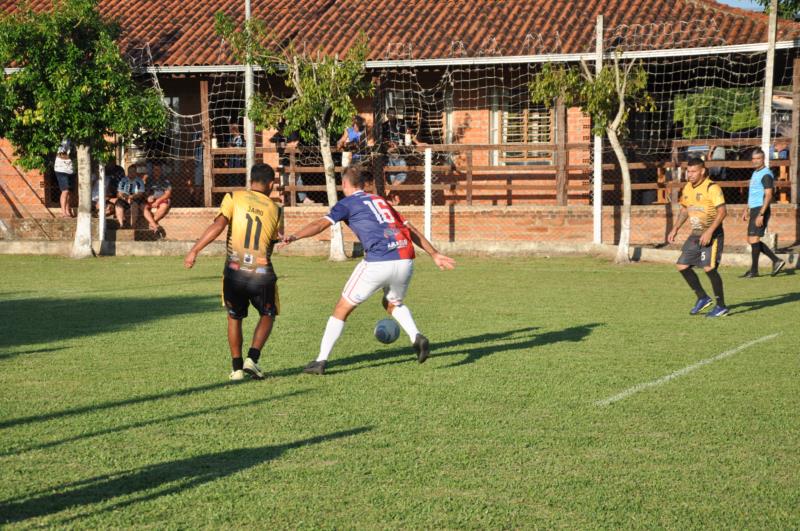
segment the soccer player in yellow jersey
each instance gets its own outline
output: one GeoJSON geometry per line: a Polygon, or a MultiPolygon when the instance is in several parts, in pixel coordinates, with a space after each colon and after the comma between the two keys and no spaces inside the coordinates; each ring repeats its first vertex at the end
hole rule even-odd
{"type": "Polygon", "coordinates": [[[226,194],[217,216],[186,256],[184,264],[187,269],[194,265],[198,253],[221,234],[227,226],[227,254],[223,277],[223,300],[228,313],[228,338],[232,359],[231,380],[242,380],[247,372],[254,380],[265,377],[258,364],[262,348],[271,333],[274,319],[279,314],[279,305],[275,273],[272,266],[271,257],[274,243],[278,241],[283,230],[283,212],[281,207],[269,198],[275,176],[274,171],[268,164],[255,164],[251,171],[251,189],[226,194]],[[260,319],[254,331],[247,359],[242,360],[242,320],[247,316],[250,303],[260,313],[260,319]]]}
{"type": "Polygon", "coordinates": [[[722,224],[727,214],[724,196],[721,187],[708,178],[703,160],[697,158],[693,158],[688,161],[687,173],[688,181],[681,192],[679,212],[673,228],[667,238],[670,243],[674,243],[677,233],[686,220],[690,221],[692,231],[683,246],[681,254],[677,262],[677,269],[697,296],[697,301],[689,313],[694,316],[715,302],[707,295],[692,267],[703,267],[710,281],[717,302],[706,316],[714,318],[727,315],[729,311],[725,305],[722,280],[717,270],[723,249],[724,234],[722,224]]]}

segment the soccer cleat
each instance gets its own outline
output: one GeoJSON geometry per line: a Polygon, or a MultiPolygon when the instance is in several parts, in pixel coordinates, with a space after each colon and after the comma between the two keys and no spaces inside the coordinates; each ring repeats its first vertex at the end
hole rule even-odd
{"type": "Polygon", "coordinates": [[[424,335],[417,333],[413,346],[417,354],[417,358],[419,363],[424,363],[428,358],[430,353],[429,346],[429,341],[424,335]]]}
{"type": "Polygon", "coordinates": [[[263,373],[257,363],[253,361],[250,357],[247,357],[244,362],[243,366],[244,368],[243,370],[247,373],[254,379],[260,380],[265,378],[263,373]]]}
{"type": "Polygon", "coordinates": [[[302,372],[309,374],[321,375],[325,374],[326,361],[313,361],[306,365],[302,372]]]}
{"type": "Polygon", "coordinates": [[[706,296],[697,300],[696,304],[694,306],[690,311],[690,315],[696,315],[713,304],[713,300],[710,297],[706,296]]]}
{"type": "Polygon", "coordinates": [[[756,278],[759,276],[758,272],[753,272],[752,270],[748,270],[747,272],[740,276],[740,278],[756,278]]]}
{"type": "Polygon", "coordinates": [[[709,312],[706,315],[707,318],[713,318],[725,316],[729,313],[729,309],[726,307],[715,305],[715,307],[709,312]]]}
{"type": "Polygon", "coordinates": [[[242,370],[235,370],[231,372],[229,376],[229,380],[234,381],[240,381],[244,380],[245,376],[245,372],[242,370]]]}
{"type": "Polygon", "coordinates": [[[780,260],[774,264],[773,267],[771,274],[772,277],[776,276],[785,266],[786,264],[784,260],[780,260]]]}

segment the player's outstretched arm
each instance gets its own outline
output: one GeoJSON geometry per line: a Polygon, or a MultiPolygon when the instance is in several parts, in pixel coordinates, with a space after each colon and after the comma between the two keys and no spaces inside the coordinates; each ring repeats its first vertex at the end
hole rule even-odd
{"type": "Polygon", "coordinates": [[[438,252],[429,240],[415,227],[409,222],[406,225],[410,232],[412,242],[427,252],[432,258],[439,269],[444,270],[452,270],[455,266],[455,261],[451,258],[438,252]]]}
{"type": "Polygon", "coordinates": [[[186,256],[184,262],[185,269],[192,268],[195,262],[198,253],[219,236],[226,227],[229,221],[222,215],[218,215],[214,221],[206,230],[186,256]]]}
{"type": "Polygon", "coordinates": [[[278,245],[279,249],[297,240],[313,236],[321,232],[332,225],[331,221],[327,218],[321,218],[308,224],[295,233],[284,237],[282,243],[278,245]]]}

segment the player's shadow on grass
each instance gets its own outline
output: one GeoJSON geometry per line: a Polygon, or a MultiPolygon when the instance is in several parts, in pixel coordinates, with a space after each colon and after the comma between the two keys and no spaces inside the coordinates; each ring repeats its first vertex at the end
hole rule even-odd
{"type": "MultiPolygon", "coordinates": [[[[473,363],[488,355],[510,350],[520,350],[565,341],[579,342],[591,333],[592,329],[603,323],[590,323],[590,324],[573,327],[558,331],[537,334],[538,327],[528,327],[501,332],[483,334],[441,342],[431,342],[431,358],[448,356],[467,355],[464,359],[444,367],[453,367],[473,363]],[[463,347],[473,344],[487,345],[473,349],[463,347]],[[458,350],[451,352],[444,351],[458,346],[458,350]]],[[[329,374],[361,369],[362,367],[347,369],[340,368],[364,362],[376,362],[368,366],[372,367],[417,361],[411,345],[383,352],[362,354],[332,361],[329,374]],[[390,359],[400,357],[404,359],[390,359]]]]}
{"type": "Polygon", "coordinates": [[[0,360],[5,359],[9,359],[17,356],[31,354],[37,354],[53,352],[65,349],[67,347],[55,347],[51,348],[43,348],[27,350],[16,351],[0,353],[0,360]]]}
{"type": "Polygon", "coordinates": [[[800,292],[795,292],[791,293],[785,293],[761,299],[746,301],[728,306],[732,314],[739,314],[748,312],[761,310],[766,308],[800,301],[800,292]]]}
{"type": "MultiPolygon", "coordinates": [[[[90,438],[141,428],[146,426],[164,424],[170,422],[217,413],[233,409],[239,410],[246,407],[284,399],[308,393],[310,390],[298,390],[274,396],[243,402],[237,402],[221,406],[182,413],[174,415],[145,420],[82,433],[78,435],[21,447],[10,446],[7,450],[0,451],[0,457],[14,455],[29,451],[46,449],[90,438]]],[[[117,416],[110,416],[111,419],[117,416]]]]}
{"type": "Polygon", "coordinates": [[[219,308],[219,298],[214,296],[165,296],[161,297],[129,297],[101,298],[97,297],[24,299],[0,301],[0,351],[25,345],[54,343],[81,337],[130,329],[132,326],[167,318],[219,308]]]}
{"type": "Polygon", "coordinates": [[[225,381],[208,384],[161,393],[152,394],[95,404],[90,404],[69,409],[0,421],[0,430],[21,425],[52,420],[111,409],[118,407],[166,399],[186,396],[231,386],[239,386],[243,383],[225,381]]]}
{"type": "Polygon", "coordinates": [[[276,459],[291,450],[360,434],[369,431],[372,427],[361,427],[308,438],[285,444],[223,451],[144,467],[120,473],[100,476],[52,488],[48,493],[28,495],[23,499],[11,499],[0,502],[0,523],[20,522],[32,518],[56,514],[67,509],[89,506],[95,504],[112,502],[97,511],[87,511],[69,519],[78,519],[89,515],[113,511],[124,507],[178,493],[276,459]]]}
{"type": "MultiPolygon", "coordinates": [[[[467,355],[464,359],[447,365],[441,368],[456,367],[473,363],[486,356],[506,351],[524,350],[562,342],[580,342],[590,335],[593,329],[604,324],[602,323],[591,323],[583,325],[571,327],[561,330],[542,333],[536,333],[520,337],[509,337],[506,342],[484,346],[479,348],[458,350],[441,354],[443,356],[452,356],[467,355]]],[[[463,342],[457,344],[463,347],[463,342]]]]}

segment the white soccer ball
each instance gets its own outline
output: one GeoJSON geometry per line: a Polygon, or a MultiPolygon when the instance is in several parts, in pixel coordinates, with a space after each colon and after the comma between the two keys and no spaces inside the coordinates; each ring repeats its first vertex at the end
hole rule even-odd
{"type": "Polygon", "coordinates": [[[389,344],[397,340],[400,334],[400,329],[397,323],[393,319],[385,318],[377,322],[374,331],[375,338],[382,343],[389,344]]]}

